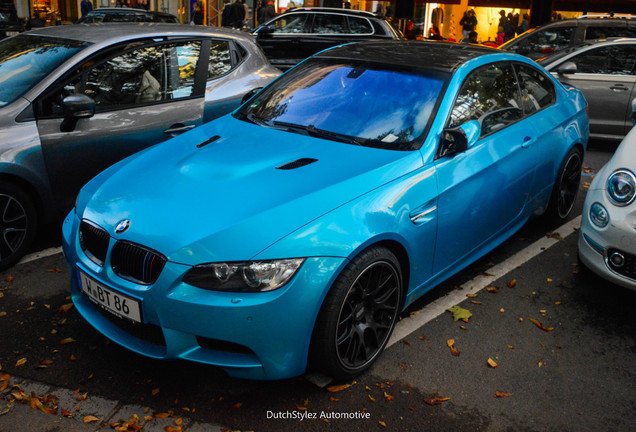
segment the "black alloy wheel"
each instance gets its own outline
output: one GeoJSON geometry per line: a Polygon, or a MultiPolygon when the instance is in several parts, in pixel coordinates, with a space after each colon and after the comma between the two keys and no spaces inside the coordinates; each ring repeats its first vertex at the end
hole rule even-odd
{"type": "Polygon", "coordinates": [[[582,164],[582,155],[579,147],[574,147],[569,151],[564,160],[555,182],[547,213],[549,220],[556,223],[564,223],[570,214],[574,206],[580,185],[582,164]]]}
{"type": "Polygon", "coordinates": [[[396,322],[402,304],[403,290],[400,266],[396,257],[387,249],[380,247],[373,247],[363,252],[348,265],[337,279],[324,302],[317,320],[313,337],[310,358],[313,367],[318,369],[336,379],[350,379],[360,374],[374,362],[387,344],[396,322]]]}
{"type": "Polygon", "coordinates": [[[35,236],[36,225],[37,227],[35,209],[30,197],[19,188],[10,183],[0,181],[0,270],[3,270],[13,265],[19,261],[29,248],[35,236]]]}

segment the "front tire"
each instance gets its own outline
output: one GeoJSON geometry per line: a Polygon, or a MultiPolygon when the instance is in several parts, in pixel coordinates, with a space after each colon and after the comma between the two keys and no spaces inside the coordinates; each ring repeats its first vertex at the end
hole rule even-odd
{"type": "Polygon", "coordinates": [[[404,289],[399,261],[392,252],[385,248],[376,246],[364,251],[350,262],[338,277],[325,299],[318,316],[315,326],[310,349],[310,363],[312,368],[317,369],[335,379],[351,379],[369,368],[386,346],[394,327],[401,308],[404,289]]]}
{"type": "Polygon", "coordinates": [[[0,270],[4,270],[12,266],[20,260],[28,250],[34,240],[37,227],[37,215],[32,199],[20,188],[11,183],[0,181],[0,270]]]}
{"type": "Polygon", "coordinates": [[[569,151],[564,159],[556,179],[546,214],[546,218],[550,223],[559,224],[565,223],[571,212],[574,206],[580,185],[582,164],[583,159],[581,150],[576,146],[569,151]]]}

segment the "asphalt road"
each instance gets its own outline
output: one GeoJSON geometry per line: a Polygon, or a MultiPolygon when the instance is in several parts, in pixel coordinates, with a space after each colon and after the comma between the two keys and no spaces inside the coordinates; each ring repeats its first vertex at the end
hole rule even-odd
{"type": "MultiPolygon", "coordinates": [[[[277,382],[234,380],[215,368],[186,362],[162,362],[138,356],[110,342],[84,323],[73,307],[68,310],[68,269],[60,254],[20,265],[0,275],[0,335],[0,389],[3,373],[11,376],[10,386],[17,383],[27,396],[33,390],[41,402],[49,394],[57,396],[58,414],[47,414],[14,400],[18,387],[4,389],[0,403],[0,431],[74,431],[113,430],[108,424],[136,413],[141,419],[150,414],[144,431],[165,430],[167,426],[189,431],[247,430],[262,431],[361,431],[378,430],[407,431],[633,431],[636,424],[636,326],[632,317],[636,294],[611,285],[577,266],[575,233],[560,241],[553,233],[553,246],[491,283],[496,289],[480,290],[475,297],[466,297],[468,282],[507,261],[510,256],[526,249],[556,230],[539,220],[529,224],[497,250],[437,288],[404,313],[401,326],[418,319],[429,310],[431,304],[459,294],[462,307],[473,313],[468,322],[454,322],[451,314],[445,311],[387,349],[372,369],[354,382],[328,384],[346,386],[333,393],[303,377],[277,382]],[[448,345],[451,338],[459,355],[453,355],[448,345]],[[98,417],[99,421],[84,423],[86,415],[98,417]],[[72,419],[62,417],[63,409],[72,419]]],[[[612,154],[604,146],[587,152],[585,183],[612,154]]],[[[54,235],[40,247],[55,245],[54,235]]],[[[580,214],[585,187],[576,208],[580,214]]]]}

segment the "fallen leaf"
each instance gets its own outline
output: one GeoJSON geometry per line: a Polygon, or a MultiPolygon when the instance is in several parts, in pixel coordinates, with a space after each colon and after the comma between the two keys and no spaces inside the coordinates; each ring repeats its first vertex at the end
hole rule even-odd
{"type": "Polygon", "coordinates": [[[386,428],[386,423],[382,421],[378,421],[378,422],[382,427],[386,428]]]}
{"type": "Polygon", "coordinates": [[[500,311],[500,313],[505,313],[505,309],[503,308],[501,308],[500,311]]]}
{"type": "Polygon", "coordinates": [[[420,340],[425,340],[427,339],[426,336],[422,336],[424,335],[420,336],[417,338],[420,340]]]}
{"type": "Polygon", "coordinates": [[[0,374],[0,392],[4,391],[8,387],[10,380],[10,375],[8,374],[0,374]]]}
{"type": "Polygon", "coordinates": [[[164,413],[166,412],[162,413],[155,414],[155,418],[162,419],[167,418],[171,415],[168,413],[164,413]]]}
{"type": "Polygon", "coordinates": [[[18,367],[22,366],[23,365],[27,362],[27,358],[22,358],[17,361],[15,366],[18,367]]]}
{"type": "MultiPolygon", "coordinates": [[[[183,421],[184,420],[180,417],[175,420],[175,425],[180,426],[182,425],[183,421]]],[[[242,405],[242,404],[243,403],[239,404],[242,405]]]]}
{"type": "Polygon", "coordinates": [[[328,391],[332,393],[335,392],[339,392],[351,387],[353,385],[349,384],[342,384],[344,385],[339,385],[331,386],[326,388],[327,390],[328,391]]]}
{"type": "Polygon", "coordinates": [[[471,298],[475,298],[479,295],[478,294],[470,293],[472,294],[467,294],[466,297],[471,298]]]}
{"type": "Polygon", "coordinates": [[[393,396],[388,394],[385,392],[384,391],[384,396],[387,401],[391,401],[395,399],[394,398],[393,396]]]}
{"type": "Polygon", "coordinates": [[[517,283],[516,279],[513,280],[508,282],[507,285],[510,288],[514,288],[517,284],[517,283]]]}
{"type": "Polygon", "coordinates": [[[410,343],[407,341],[403,341],[403,344],[407,346],[410,346],[410,343]]]}
{"type": "Polygon", "coordinates": [[[243,405],[244,404],[240,402],[233,405],[234,410],[235,409],[238,409],[242,407],[243,405]]]}
{"type": "Polygon", "coordinates": [[[67,313],[70,309],[74,307],[73,303],[68,303],[63,305],[58,309],[58,313],[62,314],[67,313]]]}
{"type": "Polygon", "coordinates": [[[511,396],[511,394],[509,393],[505,393],[500,391],[496,391],[495,396],[497,398],[503,398],[511,396]]]}
{"type": "Polygon", "coordinates": [[[482,305],[482,302],[478,301],[471,300],[470,303],[477,305],[482,305]]]}
{"type": "Polygon", "coordinates": [[[495,294],[499,292],[499,289],[497,287],[490,285],[492,286],[488,286],[486,289],[488,292],[493,293],[495,294]]]}
{"type": "Polygon", "coordinates": [[[447,341],[447,345],[450,349],[453,356],[459,356],[460,354],[460,353],[454,346],[455,341],[454,339],[450,339],[448,340],[447,341]]]}
{"type": "Polygon", "coordinates": [[[376,399],[370,395],[367,395],[370,401],[374,403],[376,402],[376,399]]]}
{"type": "Polygon", "coordinates": [[[546,237],[550,238],[554,238],[560,241],[564,240],[563,239],[563,238],[559,233],[553,232],[551,232],[546,234],[546,237]]]}
{"type": "Polygon", "coordinates": [[[70,337],[68,338],[66,338],[60,341],[60,345],[65,345],[69,343],[73,343],[77,341],[76,340],[70,337]]]}
{"type": "Polygon", "coordinates": [[[551,283],[554,281],[550,278],[547,278],[547,283],[551,283]]]}
{"type": "Polygon", "coordinates": [[[8,314],[4,311],[3,311],[1,312],[0,313],[0,317],[3,317],[7,315],[8,314]]]}
{"type": "Polygon", "coordinates": [[[83,401],[87,399],[88,397],[88,392],[83,395],[76,397],[76,400],[79,401],[83,401]]]}
{"type": "Polygon", "coordinates": [[[450,400],[452,398],[446,397],[434,397],[425,399],[424,398],[424,402],[432,406],[439,405],[446,401],[450,400]]]}
{"type": "Polygon", "coordinates": [[[71,355],[69,359],[71,361],[76,361],[77,359],[75,355],[71,355]]]}
{"type": "Polygon", "coordinates": [[[399,363],[399,366],[403,369],[405,369],[409,366],[405,363],[399,363]]]}
{"type": "Polygon", "coordinates": [[[42,365],[49,365],[53,363],[53,361],[51,360],[43,359],[42,361],[41,359],[39,363],[42,365]]]}
{"type": "Polygon", "coordinates": [[[542,330],[547,332],[552,331],[555,329],[553,328],[548,328],[543,326],[538,320],[531,318],[528,319],[539,328],[542,330]]]}
{"type": "Polygon", "coordinates": [[[332,397],[330,397],[329,400],[333,402],[338,402],[340,399],[332,397]]]}
{"type": "Polygon", "coordinates": [[[63,409],[61,411],[61,415],[68,418],[72,418],[73,417],[72,413],[63,409]]]}
{"type": "Polygon", "coordinates": [[[489,358],[487,362],[490,367],[493,368],[498,368],[498,364],[491,358],[489,358]]]}
{"type": "Polygon", "coordinates": [[[463,330],[467,330],[467,327],[462,325],[463,326],[458,327],[463,330]]]}
{"type": "Polygon", "coordinates": [[[543,362],[541,361],[538,362],[538,367],[542,367],[543,366],[543,362]]]}
{"type": "Polygon", "coordinates": [[[457,306],[453,306],[452,308],[446,310],[452,313],[453,315],[454,322],[456,322],[460,320],[465,320],[469,319],[472,315],[472,314],[469,310],[461,308],[462,307],[457,306]]]}
{"type": "Polygon", "coordinates": [[[84,417],[83,420],[84,423],[99,422],[100,420],[100,419],[96,417],[91,415],[88,415],[84,417]]]}
{"type": "Polygon", "coordinates": [[[58,269],[59,268],[55,268],[53,269],[49,269],[48,272],[53,273],[62,273],[62,270],[58,269]]]}
{"type": "Polygon", "coordinates": [[[5,278],[6,283],[7,282],[10,283],[14,281],[14,277],[10,275],[5,278]]]}

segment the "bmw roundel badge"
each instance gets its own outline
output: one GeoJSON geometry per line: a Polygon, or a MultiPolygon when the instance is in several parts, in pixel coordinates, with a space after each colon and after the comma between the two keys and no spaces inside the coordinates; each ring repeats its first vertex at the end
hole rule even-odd
{"type": "Polygon", "coordinates": [[[120,234],[124,232],[129,228],[131,223],[129,219],[126,219],[119,221],[115,228],[115,232],[116,234],[120,234]]]}

